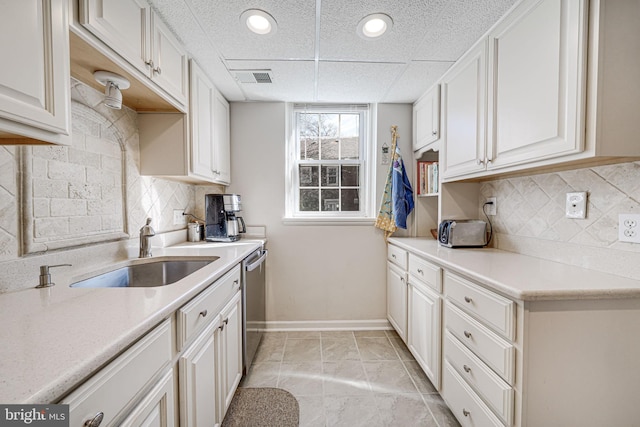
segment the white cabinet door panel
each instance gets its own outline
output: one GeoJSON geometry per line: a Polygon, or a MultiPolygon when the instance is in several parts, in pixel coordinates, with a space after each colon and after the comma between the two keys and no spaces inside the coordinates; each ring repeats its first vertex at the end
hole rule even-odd
{"type": "Polygon", "coordinates": [[[191,164],[193,173],[199,176],[213,180],[215,177],[213,171],[214,160],[213,141],[213,120],[214,96],[215,88],[210,82],[208,78],[196,64],[192,60],[191,65],[191,106],[190,113],[192,124],[191,128],[192,148],[191,164]]]}
{"type": "Polygon", "coordinates": [[[216,174],[216,181],[222,184],[230,184],[230,118],[229,103],[216,88],[214,102],[214,144],[215,154],[214,163],[216,174]]]}
{"type": "Polygon", "coordinates": [[[491,162],[486,166],[490,169],[582,151],[584,144],[584,94],[586,17],[587,9],[584,1],[532,0],[523,3],[489,35],[489,106],[489,158],[491,162]]]}
{"type": "Polygon", "coordinates": [[[148,40],[148,34],[150,26],[150,6],[143,0],[80,0],[80,23],[135,67],[147,74],[150,68],[146,63],[150,58],[148,40]]]}
{"type": "Polygon", "coordinates": [[[441,162],[443,169],[443,177],[447,178],[484,170],[485,153],[486,95],[486,42],[481,42],[474,48],[461,60],[453,66],[443,79],[442,84],[443,114],[443,129],[445,141],[441,162]]]}
{"type": "Polygon", "coordinates": [[[153,38],[152,55],[154,67],[152,71],[152,79],[166,91],[183,104],[187,105],[188,87],[188,55],[184,48],[167,27],[155,13],[152,16],[153,38]]]}
{"type": "Polygon", "coordinates": [[[424,286],[415,284],[410,281],[409,286],[408,309],[408,347],[420,365],[438,391],[440,386],[441,335],[441,322],[442,298],[424,286]]]}
{"type": "Polygon", "coordinates": [[[407,336],[407,282],[406,273],[387,261],[387,318],[395,329],[402,340],[406,342],[407,336]]]}
{"type": "Polygon", "coordinates": [[[4,59],[4,63],[0,68],[0,117],[38,129],[65,135],[70,135],[70,117],[68,17],[67,2],[63,0],[24,0],[20,1],[3,1],[0,16],[0,32],[4,42],[0,44],[0,56],[4,59]]]}
{"type": "MultiPolygon", "coordinates": [[[[221,330],[219,344],[221,350],[221,354],[219,358],[220,364],[221,378],[220,385],[222,388],[220,394],[220,408],[218,412],[221,419],[229,406],[242,376],[243,361],[242,360],[242,323],[241,294],[239,291],[232,300],[221,313],[222,322],[223,326],[221,330]]],[[[222,423],[222,419],[217,420],[222,423]]]]}

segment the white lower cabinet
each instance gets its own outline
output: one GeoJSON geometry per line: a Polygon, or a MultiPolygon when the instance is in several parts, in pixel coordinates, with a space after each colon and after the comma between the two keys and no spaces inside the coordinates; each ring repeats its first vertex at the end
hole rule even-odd
{"type": "Polygon", "coordinates": [[[223,310],[221,313],[221,320],[222,324],[220,329],[218,342],[219,390],[220,388],[219,399],[219,414],[221,415],[218,421],[221,423],[242,377],[243,364],[242,355],[242,323],[241,292],[239,291],[223,310]]]}
{"type": "Polygon", "coordinates": [[[415,281],[410,277],[409,281],[408,310],[408,335],[407,344],[409,349],[417,361],[436,388],[440,388],[441,331],[441,314],[442,298],[436,293],[430,290],[426,286],[415,281]]]}
{"type": "MultiPolygon", "coordinates": [[[[148,390],[164,380],[155,380],[161,372],[171,369],[170,364],[173,356],[172,325],[171,319],[167,319],[144,337],[65,398],[60,403],[69,404],[70,426],[82,426],[94,419],[102,417],[103,425],[111,425],[131,414],[133,404],[149,399],[156,400],[153,396],[157,395],[156,389],[148,390]]],[[[164,401],[164,415],[169,418],[173,412],[174,400],[168,396],[164,401]]],[[[145,412],[142,407],[139,412],[145,412]]]]}
{"type": "Polygon", "coordinates": [[[240,266],[238,265],[217,280],[101,370],[58,403],[69,404],[71,426],[100,425],[183,427],[198,427],[220,425],[242,377],[242,313],[240,283],[240,266]]]}
{"type": "Polygon", "coordinates": [[[406,342],[407,336],[407,277],[406,272],[402,270],[394,264],[387,262],[387,318],[400,337],[406,342]]]}
{"type": "Polygon", "coordinates": [[[218,425],[219,416],[217,411],[216,362],[216,341],[218,337],[217,331],[220,325],[219,315],[216,321],[210,323],[195,341],[184,351],[179,360],[180,396],[180,425],[185,427],[196,426],[218,425]]]}

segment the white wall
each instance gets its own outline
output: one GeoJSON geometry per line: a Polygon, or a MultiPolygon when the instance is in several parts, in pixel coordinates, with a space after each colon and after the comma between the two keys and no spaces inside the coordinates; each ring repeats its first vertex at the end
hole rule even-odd
{"type": "MultiPolygon", "coordinates": [[[[284,225],[282,221],[285,209],[285,105],[281,103],[231,103],[231,122],[232,184],[226,191],[242,194],[244,215],[247,225],[265,225],[267,232],[269,255],[267,266],[267,321],[323,321],[378,320],[386,318],[386,271],[385,266],[386,248],[382,233],[371,225],[361,226],[328,226],[284,225]]],[[[410,153],[411,129],[411,105],[380,105],[378,111],[378,148],[385,142],[391,146],[389,127],[393,124],[399,125],[405,157],[410,153]]],[[[388,166],[378,165],[376,178],[378,201],[384,184],[388,166]]]]}

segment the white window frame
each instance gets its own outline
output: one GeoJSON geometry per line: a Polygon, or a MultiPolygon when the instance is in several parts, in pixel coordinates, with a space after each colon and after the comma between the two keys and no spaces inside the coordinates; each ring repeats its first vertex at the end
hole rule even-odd
{"type": "MultiPolygon", "coordinates": [[[[284,224],[335,225],[343,224],[350,225],[371,225],[375,220],[375,196],[376,132],[377,104],[364,105],[320,104],[299,104],[287,103],[286,169],[285,190],[285,216],[283,220],[284,224]],[[361,138],[360,151],[360,181],[359,194],[360,210],[347,212],[343,211],[328,211],[312,212],[299,210],[299,181],[298,168],[300,164],[297,134],[297,120],[295,115],[300,112],[346,113],[361,112],[360,127],[361,138]]],[[[340,165],[340,161],[320,161],[325,164],[335,163],[340,165]]]]}

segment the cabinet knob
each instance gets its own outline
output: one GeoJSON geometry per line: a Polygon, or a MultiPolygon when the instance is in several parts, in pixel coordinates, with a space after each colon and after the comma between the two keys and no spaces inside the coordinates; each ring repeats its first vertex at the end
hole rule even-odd
{"type": "Polygon", "coordinates": [[[473,301],[472,298],[471,298],[467,296],[464,297],[465,302],[470,303],[473,301]]]}
{"type": "Polygon", "coordinates": [[[392,258],[396,259],[396,255],[394,254],[390,255],[392,256],[392,258]]]}
{"type": "Polygon", "coordinates": [[[102,422],[104,417],[104,413],[102,412],[98,412],[92,419],[85,421],[84,426],[85,427],[98,427],[101,423],[102,422]]]}
{"type": "Polygon", "coordinates": [[[160,67],[159,66],[154,68],[153,69],[154,73],[155,73],[159,75],[163,74],[162,73],[162,71],[160,67]]]}
{"type": "Polygon", "coordinates": [[[202,311],[198,314],[203,317],[203,318],[207,316],[208,312],[206,309],[202,311]]]}
{"type": "Polygon", "coordinates": [[[479,159],[476,160],[477,165],[484,165],[485,162],[483,161],[485,160],[479,159]]]}
{"type": "Polygon", "coordinates": [[[432,133],[433,136],[437,135],[437,130],[433,130],[432,133]]]}
{"type": "Polygon", "coordinates": [[[423,270],[421,269],[417,269],[417,272],[421,274],[422,276],[423,274],[423,270]]]}
{"type": "Polygon", "coordinates": [[[471,338],[472,334],[469,332],[465,330],[464,333],[465,337],[467,338],[471,338]]]}
{"type": "Polygon", "coordinates": [[[463,368],[466,373],[470,373],[471,369],[469,366],[465,365],[463,365],[463,368]]]}
{"type": "Polygon", "coordinates": [[[468,412],[464,407],[462,411],[462,412],[465,417],[468,417],[470,414],[469,410],[468,412]]]}
{"type": "Polygon", "coordinates": [[[149,60],[144,63],[148,66],[148,67],[153,69],[154,68],[154,64],[153,60],[149,60]]]}

